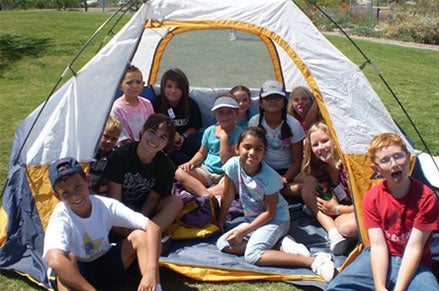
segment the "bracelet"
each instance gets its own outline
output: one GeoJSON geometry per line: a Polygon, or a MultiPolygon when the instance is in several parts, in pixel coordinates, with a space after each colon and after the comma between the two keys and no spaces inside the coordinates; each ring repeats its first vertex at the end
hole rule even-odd
{"type": "Polygon", "coordinates": [[[335,211],[336,216],[337,216],[341,213],[339,211],[340,209],[340,205],[337,205],[335,211]]]}

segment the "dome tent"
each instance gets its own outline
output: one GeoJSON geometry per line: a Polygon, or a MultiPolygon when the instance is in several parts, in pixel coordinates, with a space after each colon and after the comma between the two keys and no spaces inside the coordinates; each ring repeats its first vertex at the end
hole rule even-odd
{"type": "MultiPolygon", "coordinates": [[[[174,36],[194,30],[225,28],[246,32],[257,36],[265,45],[270,54],[275,78],[288,87],[293,84],[304,83],[310,88],[316,97],[320,109],[334,136],[350,178],[350,185],[355,198],[355,205],[360,206],[362,193],[374,183],[365,153],[368,142],[374,135],[384,132],[393,132],[402,134],[362,72],[321,35],[308,18],[290,1],[281,0],[207,1],[186,1],[164,0],[146,2],[117,35],[94,57],[43,104],[27,117],[17,130],[12,152],[1,218],[1,268],[16,270],[31,277],[45,286],[49,286],[45,277],[45,264],[41,259],[42,246],[45,228],[52,210],[57,201],[53,196],[47,177],[47,169],[50,161],[63,156],[73,156],[87,167],[94,155],[98,141],[114,99],[118,85],[127,66],[132,64],[140,68],[148,84],[156,84],[162,56],[174,36]],[[92,129],[89,124],[96,124],[92,129]]],[[[192,95],[203,111],[203,122],[207,125],[213,98],[222,88],[192,88],[192,95]]],[[[361,207],[356,207],[358,217],[361,217],[361,207]]],[[[362,231],[363,240],[367,239],[366,232],[362,231]]]]}

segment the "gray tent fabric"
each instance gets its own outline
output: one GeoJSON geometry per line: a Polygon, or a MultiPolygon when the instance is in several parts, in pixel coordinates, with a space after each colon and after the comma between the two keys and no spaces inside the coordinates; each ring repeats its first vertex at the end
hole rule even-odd
{"type": "MultiPolygon", "coordinates": [[[[316,274],[312,272],[310,268],[296,267],[273,267],[257,266],[245,262],[244,257],[225,253],[218,250],[216,246],[216,241],[222,233],[217,233],[207,238],[202,239],[182,240],[173,240],[169,255],[160,257],[160,262],[188,266],[201,267],[211,269],[223,269],[230,272],[237,271],[250,271],[261,274],[276,275],[310,276],[309,280],[306,279],[286,281],[287,282],[299,285],[312,286],[323,289],[327,286],[327,283],[315,280],[316,274]]],[[[313,255],[318,252],[330,252],[326,231],[320,225],[315,218],[311,217],[303,211],[303,202],[296,200],[290,202],[289,208],[291,219],[291,225],[289,234],[298,242],[305,244],[313,255]]],[[[241,216],[226,222],[226,230],[230,229],[244,221],[243,217],[241,216]]],[[[341,255],[337,256],[332,255],[334,261],[337,269],[346,261],[346,256],[341,255]]],[[[352,240],[350,246],[349,251],[356,247],[356,241],[352,240]]]]}

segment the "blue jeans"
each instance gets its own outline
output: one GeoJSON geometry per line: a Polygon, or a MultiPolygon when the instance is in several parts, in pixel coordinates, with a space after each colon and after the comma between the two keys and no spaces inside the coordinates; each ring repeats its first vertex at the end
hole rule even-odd
{"type": "MultiPolygon", "coordinates": [[[[290,221],[280,221],[274,220],[260,227],[246,235],[243,239],[247,240],[247,244],[244,256],[245,256],[245,260],[249,263],[254,264],[259,260],[261,256],[265,251],[273,248],[279,240],[281,238],[287,234],[290,227],[290,221]]],[[[226,238],[229,233],[235,229],[239,229],[244,227],[250,223],[245,222],[240,224],[236,227],[229,231],[224,234],[218,239],[216,244],[218,249],[222,251],[226,247],[230,246],[230,245],[226,238]]]]}
{"type": "MultiPolygon", "coordinates": [[[[338,275],[332,280],[326,290],[353,290],[357,291],[366,290],[374,290],[374,284],[370,260],[370,248],[366,248],[361,252],[359,256],[338,275]]],[[[431,269],[426,265],[421,262],[418,267],[407,288],[407,290],[439,290],[439,285],[431,269]]],[[[402,261],[402,257],[396,256],[390,256],[389,268],[387,276],[387,289],[392,290],[394,288],[402,261]]]]}
{"type": "Polygon", "coordinates": [[[192,158],[199,149],[201,145],[201,143],[202,133],[194,133],[184,140],[182,147],[178,150],[175,147],[170,155],[171,160],[174,162],[175,166],[177,166],[187,162],[192,158]]]}

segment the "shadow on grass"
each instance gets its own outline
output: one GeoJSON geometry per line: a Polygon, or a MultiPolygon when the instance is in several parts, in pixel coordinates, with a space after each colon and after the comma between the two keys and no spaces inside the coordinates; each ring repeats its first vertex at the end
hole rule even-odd
{"type": "Polygon", "coordinates": [[[20,36],[9,34],[0,35],[0,78],[3,77],[4,72],[14,64],[17,61],[25,57],[37,57],[41,55],[45,51],[49,44],[49,39],[45,38],[36,38],[20,36]]]}

